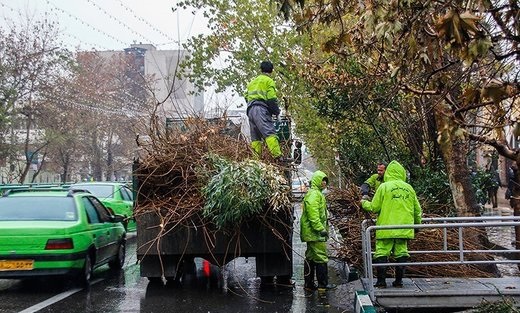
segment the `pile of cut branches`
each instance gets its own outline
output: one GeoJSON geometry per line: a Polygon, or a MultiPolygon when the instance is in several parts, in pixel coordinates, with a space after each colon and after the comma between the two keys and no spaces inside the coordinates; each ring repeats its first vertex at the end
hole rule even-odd
{"type": "MultiPolygon", "coordinates": [[[[367,213],[360,206],[361,195],[357,186],[351,184],[345,189],[332,189],[327,198],[332,218],[331,222],[339,231],[342,236],[342,240],[336,252],[337,256],[358,269],[363,269],[362,245],[361,236],[361,222],[366,219],[376,219],[375,215],[367,213]]],[[[421,266],[408,266],[407,270],[408,276],[423,277],[493,277],[493,273],[480,266],[475,265],[421,266]]],[[[443,229],[423,229],[417,234],[415,239],[409,242],[409,250],[433,251],[442,249],[443,235],[443,229]]],[[[413,254],[411,262],[457,261],[460,257],[456,253],[444,253],[440,254],[413,254]]],[[[458,234],[456,230],[448,229],[447,234],[448,249],[454,250],[458,249],[458,234]]],[[[481,250],[485,249],[482,245],[464,239],[464,250],[481,250]]],[[[465,257],[479,259],[491,257],[483,254],[477,256],[469,254],[465,257]]],[[[372,251],[374,251],[375,236],[373,234],[371,239],[372,251]]]]}
{"type": "Polygon", "coordinates": [[[197,118],[191,118],[183,121],[181,125],[160,131],[153,129],[146,140],[137,141],[140,147],[140,159],[134,174],[139,182],[137,187],[138,197],[135,212],[135,217],[152,211],[160,216],[161,224],[170,226],[181,225],[189,227],[205,227],[211,224],[213,228],[221,229],[229,225],[236,227],[238,223],[265,209],[279,210],[290,207],[289,186],[277,167],[258,161],[250,160],[252,154],[248,144],[241,135],[238,128],[234,130],[225,118],[211,121],[197,118]]]}

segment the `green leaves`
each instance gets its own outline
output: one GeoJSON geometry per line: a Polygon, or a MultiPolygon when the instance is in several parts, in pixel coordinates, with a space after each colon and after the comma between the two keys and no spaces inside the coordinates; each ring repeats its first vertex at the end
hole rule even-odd
{"type": "Polygon", "coordinates": [[[259,65],[262,60],[269,59],[275,64],[275,79],[281,95],[284,91],[286,82],[282,73],[285,69],[279,64],[288,64],[286,57],[290,51],[297,51],[302,38],[278,15],[278,8],[267,1],[252,1],[239,0],[235,1],[219,0],[206,1],[198,0],[185,0],[178,5],[183,6],[191,6],[203,10],[208,21],[208,26],[210,33],[191,38],[183,47],[190,52],[190,55],[182,65],[187,71],[189,79],[202,89],[211,85],[215,85],[218,93],[230,89],[236,94],[241,95],[248,80],[259,72],[259,65]]]}
{"type": "Polygon", "coordinates": [[[216,225],[218,229],[236,226],[245,220],[263,212],[265,209],[276,212],[291,205],[288,183],[275,166],[266,164],[255,160],[248,160],[240,162],[233,162],[211,153],[207,158],[215,170],[211,172],[209,181],[202,191],[205,199],[205,205],[203,211],[203,215],[216,225]]]}

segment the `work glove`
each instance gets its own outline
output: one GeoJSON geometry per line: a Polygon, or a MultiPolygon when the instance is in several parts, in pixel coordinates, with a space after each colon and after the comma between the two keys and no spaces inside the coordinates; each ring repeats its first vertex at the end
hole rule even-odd
{"type": "Polygon", "coordinates": [[[361,199],[364,200],[370,200],[370,197],[367,195],[363,195],[361,199]]]}
{"type": "Polygon", "coordinates": [[[328,232],[326,230],[323,230],[320,232],[320,236],[324,237],[328,237],[328,232]]]}

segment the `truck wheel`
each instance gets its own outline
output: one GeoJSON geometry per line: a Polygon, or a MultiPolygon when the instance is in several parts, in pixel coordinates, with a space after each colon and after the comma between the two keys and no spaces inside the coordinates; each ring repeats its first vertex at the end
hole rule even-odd
{"type": "Polygon", "coordinates": [[[181,279],[182,275],[178,272],[176,277],[166,277],[166,284],[168,287],[179,288],[182,286],[181,279]]]}
{"type": "Polygon", "coordinates": [[[277,285],[289,287],[292,287],[294,284],[293,280],[292,282],[291,276],[287,275],[278,275],[276,279],[277,285]]]}
{"type": "Polygon", "coordinates": [[[183,260],[182,267],[182,272],[187,274],[191,274],[195,275],[197,270],[197,267],[195,263],[194,258],[187,258],[183,260]]]}
{"type": "Polygon", "coordinates": [[[262,276],[260,277],[261,281],[261,286],[270,286],[274,285],[274,276],[262,276]]]}

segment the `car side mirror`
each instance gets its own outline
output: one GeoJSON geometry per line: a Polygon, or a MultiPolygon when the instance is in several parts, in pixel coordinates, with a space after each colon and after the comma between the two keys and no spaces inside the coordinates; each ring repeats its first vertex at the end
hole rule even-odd
{"type": "Polygon", "coordinates": [[[118,223],[116,222],[125,223],[125,216],[117,214],[112,216],[112,221],[118,223]]]}
{"type": "Polygon", "coordinates": [[[108,207],[106,207],[106,208],[112,216],[116,215],[112,208],[108,207]]]}

